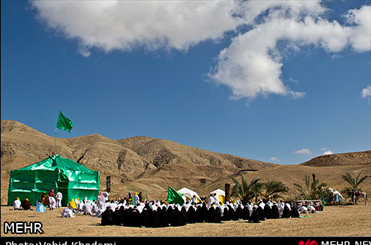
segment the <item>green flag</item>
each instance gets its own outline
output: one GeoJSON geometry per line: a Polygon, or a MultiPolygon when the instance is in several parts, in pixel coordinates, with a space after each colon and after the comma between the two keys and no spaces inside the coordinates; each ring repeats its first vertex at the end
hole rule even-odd
{"type": "Polygon", "coordinates": [[[71,120],[64,116],[62,112],[60,110],[57,122],[56,127],[62,130],[64,130],[70,132],[73,127],[73,124],[71,120]]]}
{"type": "Polygon", "coordinates": [[[322,203],[323,201],[322,206],[322,211],[324,209],[325,205],[325,200],[323,192],[322,195],[322,203]]]}
{"type": "Polygon", "coordinates": [[[168,193],[167,202],[172,203],[177,203],[181,205],[183,205],[184,201],[182,197],[182,195],[183,194],[179,193],[170,186],[168,186],[168,193]]]}

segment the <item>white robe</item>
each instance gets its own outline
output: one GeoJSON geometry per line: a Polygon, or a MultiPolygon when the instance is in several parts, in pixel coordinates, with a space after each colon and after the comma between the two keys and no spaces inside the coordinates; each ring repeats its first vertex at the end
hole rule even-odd
{"type": "Polygon", "coordinates": [[[63,205],[61,203],[63,196],[61,192],[60,192],[59,191],[56,195],[56,207],[59,208],[63,205]]]}
{"type": "Polygon", "coordinates": [[[62,211],[61,215],[62,213],[62,217],[69,218],[74,218],[74,214],[72,210],[68,208],[66,208],[62,211]]]}
{"type": "Polygon", "coordinates": [[[13,203],[14,210],[15,209],[21,209],[21,204],[20,200],[15,200],[13,203]]]}
{"type": "Polygon", "coordinates": [[[56,201],[54,197],[50,196],[49,196],[48,200],[49,198],[49,207],[52,209],[56,208],[56,201]]]}
{"type": "Polygon", "coordinates": [[[92,215],[91,208],[91,204],[88,202],[84,204],[83,209],[84,215],[92,215]]]}
{"type": "Polygon", "coordinates": [[[305,214],[307,212],[307,208],[304,206],[300,206],[302,207],[299,207],[297,211],[302,214],[305,214]]]}
{"type": "Polygon", "coordinates": [[[138,195],[134,195],[133,198],[134,206],[136,206],[139,202],[139,196],[138,195]]]}
{"type": "Polygon", "coordinates": [[[307,206],[307,211],[310,213],[315,213],[316,211],[314,207],[310,205],[307,206]]]}

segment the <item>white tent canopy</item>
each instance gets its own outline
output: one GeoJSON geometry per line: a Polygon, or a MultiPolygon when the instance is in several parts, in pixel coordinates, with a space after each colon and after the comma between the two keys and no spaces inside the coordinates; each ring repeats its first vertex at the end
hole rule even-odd
{"type": "Polygon", "coordinates": [[[217,196],[224,196],[225,198],[225,191],[224,191],[220,189],[217,189],[209,193],[210,196],[210,194],[214,195],[215,192],[217,196]]]}
{"type": "Polygon", "coordinates": [[[187,197],[185,198],[190,199],[195,195],[199,202],[200,200],[201,202],[201,199],[199,195],[194,191],[184,187],[185,188],[183,188],[177,191],[182,194],[183,194],[183,197],[187,197]]]}
{"type": "Polygon", "coordinates": [[[223,205],[225,202],[225,191],[224,191],[220,189],[217,189],[209,193],[210,196],[210,194],[212,195],[216,194],[218,196],[219,202],[221,202],[223,205]]]}

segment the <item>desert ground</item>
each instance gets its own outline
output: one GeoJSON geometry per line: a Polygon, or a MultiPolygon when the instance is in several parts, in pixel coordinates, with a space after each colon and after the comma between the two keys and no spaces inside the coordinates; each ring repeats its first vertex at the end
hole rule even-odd
{"type": "MultiPolygon", "coordinates": [[[[61,218],[61,213],[62,209],[48,210],[44,213],[39,213],[34,210],[30,211],[13,211],[11,206],[1,206],[1,236],[15,236],[9,233],[4,235],[4,222],[19,221],[27,222],[34,221],[39,221],[43,224],[42,228],[43,232],[42,236],[87,236],[91,237],[104,236],[370,236],[371,232],[371,205],[362,203],[357,205],[346,205],[326,206],[323,212],[319,212],[312,214],[304,215],[300,218],[278,219],[276,220],[270,219],[257,224],[247,222],[243,220],[223,222],[219,224],[211,223],[202,223],[190,224],[180,227],[152,228],[142,228],[118,226],[100,226],[101,219],[99,218],[78,214],[73,218],[61,218]]],[[[26,236],[36,236],[28,234],[26,236]]]]}

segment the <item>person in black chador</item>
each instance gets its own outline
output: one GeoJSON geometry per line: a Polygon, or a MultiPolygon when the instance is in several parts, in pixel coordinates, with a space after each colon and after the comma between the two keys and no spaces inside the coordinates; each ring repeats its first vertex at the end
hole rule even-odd
{"type": "Polygon", "coordinates": [[[219,223],[221,222],[221,218],[220,215],[221,217],[220,207],[216,208],[212,206],[211,206],[207,212],[207,219],[206,221],[210,223],[219,223]]]}
{"type": "Polygon", "coordinates": [[[249,220],[250,216],[250,212],[248,206],[245,206],[243,210],[244,213],[243,220],[249,220]]]}
{"type": "Polygon", "coordinates": [[[148,202],[143,209],[139,216],[140,221],[139,222],[139,226],[143,227],[147,227],[148,223],[149,213],[150,206],[149,208],[148,202]]]}
{"type": "Polygon", "coordinates": [[[277,204],[274,202],[274,203],[271,210],[271,217],[274,219],[278,219],[279,217],[279,212],[277,204]]]}
{"type": "Polygon", "coordinates": [[[162,209],[158,208],[158,213],[161,226],[161,227],[165,227],[169,226],[169,215],[166,209],[166,207],[162,207],[162,209]]]}
{"type": "Polygon", "coordinates": [[[258,223],[260,223],[259,218],[259,213],[257,209],[259,208],[256,206],[255,207],[254,205],[253,210],[251,217],[250,215],[249,222],[258,223]]]}
{"type": "Polygon", "coordinates": [[[230,219],[235,221],[239,219],[236,217],[236,213],[233,207],[231,206],[233,205],[228,205],[229,209],[229,212],[228,210],[230,217],[230,219]]]}
{"type": "Polygon", "coordinates": [[[187,211],[188,223],[195,223],[197,220],[197,215],[195,210],[193,206],[192,204],[187,211]]]}
{"type": "Polygon", "coordinates": [[[224,221],[230,221],[231,219],[229,212],[229,210],[226,210],[230,207],[226,206],[228,207],[224,207],[224,209],[222,219],[224,221]]]}
{"type": "Polygon", "coordinates": [[[167,210],[169,222],[170,226],[174,221],[173,221],[175,218],[175,210],[172,206],[168,206],[167,210]]]}
{"type": "Polygon", "coordinates": [[[285,204],[282,216],[281,218],[290,218],[291,214],[291,211],[289,207],[288,208],[288,204],[285,204]]]}
{"type": "Polygon", "coordinates": [[[129,208],[124,210],[123,215],[123,225],[125,226],[129,226],[130,224],[130,217],[133,209],[131,208],[133,207],[129,207],[129,208]]]}
{"type": "Polygon", "coordinates": [[[263,220],[265,220],[265,216],[264,211],[261,206],[258,206],[257,211],[259,214],[259,220],[265,221],[263,220]]]}
{"type": "Polygon", "coordinates": [[[300,218],[300,216],[296,208],[295,207],[291,207],[291,212],[290,213],[292,218],[300,218]]]}
{"type": "Polygon", "coordinates": [[[185,223],[189,223],[189,222],[186,209],[185,206],[182,206],[181,210],[181,214],[182,218],[185,223]]]}
{"type": "Polygon", "coordinates": [[[115,225],[119,225],[123,224],[124,207],[122,206],[121,205],[120,209],[119,209],[112,213],[113,224],[115,225]]]}
{"type": "Polygon", "coordinates": [[[207,215],[207,210],[206,205],[204,202],[201,207],[198,207],[196,212],[197,216],[197,222],[203,223],[204,222],[205,222],[207,215]]]}
{"type": "Polygon", "coordinates": [[[137,227],[139,226],[138,222],[139,218],[139,211],[135,208],[134,208],[131,213],[129,218],[128,225],[129,226],[137,227]]]}
{"type": "Polygon", "coordinates": [[[159,216],[157,212],[158,211],[153,210],[149,210],[149,214],[147,226],[150,227],[160,227],[162,226],[160,222],[159,216]]]}
{"type": "Polygon", "coordinates": [[[101,218],[101,225],[105,226],[106,225],[111,225],[115,224],[113,222],[112,215],[113,211],[112,210],[108,208],[109,209],[107,209],[102,213],[101,218]]]}
{"type": "Polygon", "coordinates": [[[215,211],[216,215],[216,219],[217,223],[221,223],[221,211],[220,207],[216,207],[215,211]]]}
{"type": "Polygon", "coordinates": [[[242,207],[240,206],[242,205],[238,205],[236,212],[236,218],[239,219],[243,219],[244,217],[244,211],[242,207]]]}
{"type": "Polygon", "coordinates": [[[182,226],[186,225],[186,224],[183,219],[182,217],[182,213],[177,209],[179,208],[175,208],[174,212],[174,216],[171,222],[171,226],[182,226]]]}
{"type": "Polygon", "coordinates": [[[266,219],[270,219],[271,217],[271,209],[270,205],[266,204],[265,203],[264,210],[264,214],[266,219]]]}

